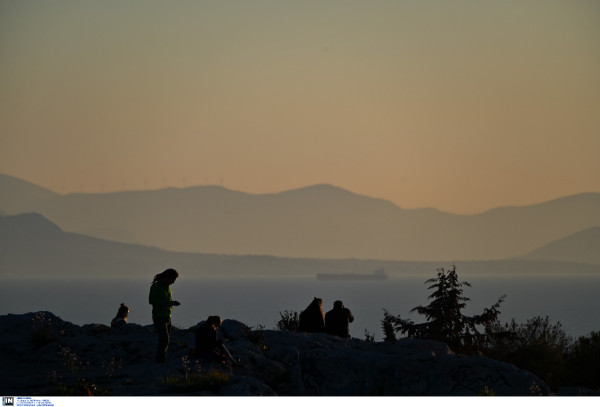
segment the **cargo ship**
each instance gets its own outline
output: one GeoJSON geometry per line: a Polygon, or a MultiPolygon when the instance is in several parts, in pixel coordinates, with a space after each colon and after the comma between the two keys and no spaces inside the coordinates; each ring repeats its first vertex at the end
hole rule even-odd
{"type": "Polygon", "coordinates": [[[320,273],[316,274],[317,279],[322,280],[358,280],[362,281],[367,280],[384,280],[389,278],[384,269],[380,269],[367,274],[353,273],[320,273]]]}

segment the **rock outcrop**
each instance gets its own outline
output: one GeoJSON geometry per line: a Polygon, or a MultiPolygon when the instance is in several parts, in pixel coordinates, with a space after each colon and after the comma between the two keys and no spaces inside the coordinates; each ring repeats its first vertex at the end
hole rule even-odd
{"type": "Polygon", "coordinates": [[[492,394],[504,396],[550,395],[549,387],[536,376],[511,365],[483,357],[456,355],[442,342],[409,339],[391,343],[376,343],[355,339],[344,339],[324,334],[310,334],[256,329],[252,330],[238,321],[225,320],[221,329],[231,352],[238,361],[232,365],[223,365],[195,359],[192,353],[194,338],[193,328],[172,330],[167,364],[155,364],[153,360],[157,339],[152,326],[128,325],[114,329],[104,325],[90,325],[78,326],[62,320],[48,311],[21,315],[0,315],[0,354],[4,367],[0,372],[0,392],[4,394],[42,396],[75,394],[138,396],[183,394],[196,395],[367,396],[463,396],[492,394]]]}

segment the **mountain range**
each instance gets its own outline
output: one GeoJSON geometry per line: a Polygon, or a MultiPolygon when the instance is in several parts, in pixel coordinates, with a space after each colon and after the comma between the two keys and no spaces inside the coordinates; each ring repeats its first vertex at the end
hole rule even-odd
{"type": "MultiPolygon", "coordinates": [[[[473,215],[455,215],[432,209],[403,209],[388,201],[359,195],[330,185],[318,185],[274,194],[254,195],[215,186],[203,186],[180,189],[172,188],[150,191],[129,191],[99,194],[75,194],[61,195],[30,183],[7,175],[0,175],[0,211],[6,215],[34,212],[60,227],[61,231],[133,245],[151,246],[142,249],[195,253],[266,256],[324,259],[382,259],[392,261],[438,262],[443,261],[480,261],[513,258],[544,260],[548,259],[596,263],[594,255],[583,249],[577,254],[578,238],[597,241],[597,233],[594,228],[600,227],[600,193],[589,193],[570,196],[528,206],[499,208],[473,215]],[[558,256],[556,248],[542,248],[568,236],[569,249],[558,256]]],[[[599,246],[590,243],[592,249],[599,246]]]]}
{"type": "MultiPolygon", "coordinates": [[[[384,260],[284,258],[271,256],[242,256],[172,252],[150,247],[113,242],[64,231],[41,215],[34,213],[28,213],[12,216],[0,216],[0,278],[27,277],[150,277],[168,267],[174,267],[190,276],[251,276],[256,277],[313,276],[317,273],[364,273],[383,268],[389,276],[410,275],[431,276],[437,268],[452,266],[443,262],[417,262],[384,260]]],[[[533,261],[527,257],[492,261],[462,261],[456,263],[462,275],[498,275],[565,274],[600,274],[600,262],[585,264],[555,257],[551,260],[544,259],[542,254],[533,252],[528,255],[537,258],[533,261]]],[[[560,242],[554,242],[553,247],[561,247],[560,242]]],[[[570,239],[565,239],[566,247],[570,245],[570,239]]]]}

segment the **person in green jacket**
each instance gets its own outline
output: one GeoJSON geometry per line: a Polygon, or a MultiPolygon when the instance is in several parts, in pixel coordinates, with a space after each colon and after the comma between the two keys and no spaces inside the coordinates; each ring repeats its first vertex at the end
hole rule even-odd
{"type": "Polygon", "coordinates": [[[150,289],[149,298],[149,303],[152,304],[152,315],[155,328],[158,335],[158,343],[156,353],[156,363],[162,363],[166,362],[166,354],[169,342],[171,327],[171,315],[172,307],[181,305],[178,301],[173,301],[170,285],[172,285],[178,277],[178,272],[173,269],[168,269],[163,272],[156,275],[155,276],[150,289]]]}

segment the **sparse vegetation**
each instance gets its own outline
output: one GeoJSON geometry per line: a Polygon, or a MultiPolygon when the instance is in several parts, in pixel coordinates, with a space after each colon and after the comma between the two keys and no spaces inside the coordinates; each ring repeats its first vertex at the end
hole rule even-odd
{"type": "Polygon", "coordinates": [[[168,377],[163,381],[174,393],[189,393],[201,391],[209,391],[213,393],[218,393],[221,387],[227,384],[230,376],[218,370],[212,369],[205,375],[202,371],[202,367],[199,361],[191,358],[187,355],[181,358],[184,373],[184,377],[168,377]]]}
{"type": "Polygon", "coordinates": [[[77,373],[77,374],[81,373],[85,370],[86,364],[83,363],[71,349],[65,346],[61,346],[59,345],[58,349],[58,353],[61,360],[67,369],[72,373],[77,373]]]}
{"type": "Polygon", "coordinates": [[[188,393],[202,391],[209,391],[213,393],[218,394],[221,388],[229,382],[230,377],[226,374],[217,370],[210,370],[207,374],[197,373],[186,374],[184,378],[178,377],[166,377],[165,382],[173,392],[180,393],[188,393]]]}
{"type": "Polygon", "coordinates": [[[54,371],[52,377],[52,382],[53,386],[50,391],[50,395],[57,396],[108,396],[108,391],[99,387],[89,379],[83,376],[83,375],[90,362],[84,362],[68,347],[59,345],[58,350],[59,357],[68,371],[74,375],[74,381],[72,385],[68,385],[63,383],[58,375],[54,371]]]}
{"type": "Polygon", "coordinates": [[[265,337],[264,332],[265,326],[260,324],[250,330],[249,338],[251,342],[255,344],[261,351],[266,350],[267,348],[265,341],[265,337]]]}
{"type": "Polygon", "coordinates": [[[201,367],[198,360],[195,360],[195,372],[192,372],[191,363],[191,361],[188,355],[184,355],[186,356],[182,357],[182,362],[184,370],[185,376],[185,380],[188,381],[189,377],[193,374],[197,374],[201,373],[201,367]]]}
{"type": "Polygon", "coordinates": [[[122,367],[122,361],[118,359],[113,356],[113,357],[107,360],[103,361],[102,365],[104,370],[105,375],[107,378],[111,378],[115,376],[115,375],[122,367]]]}
{"type": "Polygon", "coordinates": [[[107,390],[99,388],[96,384],[90,382],[84,378],[78,378],[75,383],[75,384],[71,386],[60,383],[53,387],[49,390],[48,395],[53,396],[108,396],[109,394],[107,390]]]}
{"type": "Polygon", "coordinates": [[[32,334],[31,341],[35,348],[39,348],[46,345],[57,341],[58,340],[57,336],[53,333],[51,324],[52,320],[43,312],[39,312],[32,318],[33,326],[33,330],[32,334]]]}
{"type": "Polygon", "coordinates": [[[280,320],[276,324],[276,330],[297,332],[299,325],[299,313],[296,311],[285,310],[285,311],[279,313],[280,315],[280,320]]]}
{"type": "Polygon", "coordinates": [[[496,396],[496,393],[486,385],[485,385],[482,391],[477,394],[477,396],[496,396]]]}

